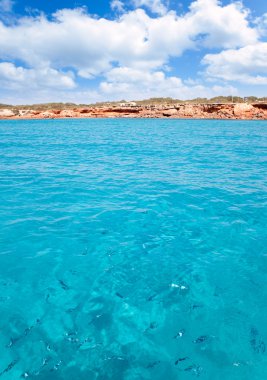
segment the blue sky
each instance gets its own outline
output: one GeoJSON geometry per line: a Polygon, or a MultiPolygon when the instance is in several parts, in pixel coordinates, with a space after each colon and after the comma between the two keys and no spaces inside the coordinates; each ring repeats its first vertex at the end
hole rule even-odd
{"type": "MultiPolygon", "coordinates": [[[[21,1],[21,0],[14,4],[13,10],[21,15],[26,14],[31,10],[40,10],[46,13],[50,14],[54,12],[59,9],[66,8],[75,8],[83,6],[87,6],[89,11],[102,17],[106,16],[108,17],[112,17],[113,13],[110,8],[110,0],[89,0],[85,1],[77,0],[73,1],[73,0],[64,1],[60,0],[49,1],[39,0],[31,0],[21,1]]],[[[263,0],[244,0],[243,2],[244,6],[250,8],[252,12],[260,16],[266,12],[267,12],[267,3],[263,0]]],[[[180,11],[186,11],[192,2],[193,1],[187,0],[170,0],[169,3],[169,9],[180,11]]],[[[128,9],[134,9],[133,4],[129,1],[121,1],[128,9]]],[[[234,1],[227,1],[223,0],[222,4],[226,5],[234,1]]]]}
{"type": "Polygon", "coordinates": [[[181,99],[187,99],[197,97],[211,97],[219,95],[267,96],[267,2],[251,0],[238,1],[200,0],[87,0],[63,1],[57,0],[46,2],[42,0],[0,0],[0,103],[11,103],[15,104],[66,101],[78,103],[88,103],[105,100],[138,99],[169,96],[181,99]]]}

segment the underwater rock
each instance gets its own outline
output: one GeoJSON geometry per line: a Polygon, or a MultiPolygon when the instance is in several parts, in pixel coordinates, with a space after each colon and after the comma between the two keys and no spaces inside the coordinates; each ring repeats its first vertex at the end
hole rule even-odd
{"type": "Polygon", "coordinates": [[[250,343],[252,348],[256,353],[261,354],[265,353],[266,349],[266,347],[265,342],[261,339],[259,335],[259,331],[254,327],[252,327],[250,331],[250,338],[251,336],[250,343]]]}
{"type": "Polygon", "coordinates": [[[0,376],[1,376],[8,372],[12,370],[13,367],[17,364],[18,360],[19,359],[17,359],[13,360],[1,373],[0,371],[0,376]]]}
{"type": "Polygon", "coordinates": [[[203,369],[198,365],[194,363],[192,363],[191,359],[188,357],[181,357],[176,360],[174,364],[177,366],[180,371],[189,372],[190,372],[198,377],[201,373],[203,369]]]}
{"type": "Polygon", "coordinates": [[[146,367],[147,369],[151,369],[155,367],[156,365],[160,364],[160,361],[158,360],[153,362],[152,362],[147,365],[146,367]]]}
{"type": "Polygon", "coordinates": [[[201,343],[202,343],[208,340],[209,338],[208,336],[204,335],[197,338],[197,339],[192,342],[198,344],[201,343]]]}
{"type": "Polygon", "coordinates": [[[61,286],[63,290],[69,290],[70,288],[63,280],[59,279],[58,281],[61,286]]]}
{"type": "Polygon", "coordinates": [[[37,319],[35,324],[30,326],[26,328],[25,327],[24,333],[20,335],[15,338],[11,338],[9,344],[5,347],[10,348],[20,340],[24,337],[28,335],[36,325],[40,324],[40,319],[37,319]]]}

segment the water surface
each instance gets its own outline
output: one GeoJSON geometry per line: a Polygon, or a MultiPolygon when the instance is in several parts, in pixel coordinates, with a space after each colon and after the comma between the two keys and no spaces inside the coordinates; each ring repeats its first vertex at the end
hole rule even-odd
{"type": "Polygon", "coordinates": [[[266,179],[267,123],[254,121],[156,120],[83,120],[0,121],[0,380],[12,380],[24,378],[46,380],[159,380],[164,379],[257,380],[267,378],[267,186],[266,179]]]}

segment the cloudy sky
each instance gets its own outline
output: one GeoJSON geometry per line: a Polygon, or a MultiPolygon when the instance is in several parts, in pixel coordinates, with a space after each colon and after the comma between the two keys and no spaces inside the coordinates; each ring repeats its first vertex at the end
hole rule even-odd
{"type": "Polygon", "coordinates": [[[267,0],[221,0],[56,0],[52,1],[34,0],[0,0],[0,103],[20,104],[59,101],[68,101],[78,103],[89,103],[103,100],[138,99],[169,96],[181,99],[233,94],[243,96],[251,95],[267,96],[267,0]]]}

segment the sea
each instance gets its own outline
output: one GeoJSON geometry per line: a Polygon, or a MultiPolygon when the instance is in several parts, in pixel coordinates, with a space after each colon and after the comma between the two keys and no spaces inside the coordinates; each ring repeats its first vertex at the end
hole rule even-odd
{"type": "Polygon", "coordinates": [[[167,119],[70,119],[66,120],[26,120],[0,121],[0,380],[32,379],[41,380],[215,380],[263,380],[267,378],[267,121],[171,120],[167,119]]]}

